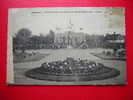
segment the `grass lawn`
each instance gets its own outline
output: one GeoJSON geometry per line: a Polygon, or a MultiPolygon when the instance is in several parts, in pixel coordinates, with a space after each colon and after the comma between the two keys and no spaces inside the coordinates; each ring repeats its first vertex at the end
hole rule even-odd
{"type": "Polygon", "coordinates": [[[34,55],[28,56],[27,55],[29,54],[27,53],[23,54],[21,54],[17,56],[14,56],[13,60],[15,64],[16,63],[28,62],[33,61],[38,61],[45,57],[49,56],[49,54],[45,54],[37,53],[34,55]],[[23,56],[27,56],[28,57],[23,58],[25,57],[23,56]]]}
{"type": "Polygon", "coordinates": [[[125,62],[126,58],[127,57],[117,57],[112,55],[110,56],[106,55],[102,53],[90,53],[93,55],[102,59],[107,60],[124,60],[125,62]]]}

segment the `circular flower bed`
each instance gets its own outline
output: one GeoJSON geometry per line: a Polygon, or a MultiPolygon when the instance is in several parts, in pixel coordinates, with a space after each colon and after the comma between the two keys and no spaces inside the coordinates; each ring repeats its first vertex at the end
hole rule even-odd
{"type": "Polygon", "coordinates": [[[101,63],[97,63],[93,61],[83,60],[79,60],[81,59],[76,60],[70,57],[63,61],[58,61],[47,63],[43,63],[41,66],[41,67],[33,69],[30,70],[25,73],[26,76],[31,78],[43,80],[61,81],[84,81],[97,80],[101,80],[118,76],[120,73],[119,71],[113,68],[109,68],[105,66],[101,63]]]}

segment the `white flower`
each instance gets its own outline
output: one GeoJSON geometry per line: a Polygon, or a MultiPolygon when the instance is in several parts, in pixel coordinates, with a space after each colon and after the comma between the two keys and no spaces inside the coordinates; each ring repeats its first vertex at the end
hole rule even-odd
{"type": "Polygon", "coordinates": [[[95,67],[95,64],[92,64],[93,67],[95,67]]]}
{"type": "Polygon", "coordinates": [[[92,68],[92,66],[90,65],[87,67],[92,68]]]}
{"type": "Polygon", "coordinates": [[[63,67],[64,66],[60,66],[61,70],[63,67]]]}
{"type": "Polygon", "coordinates": [[[54,66],[50,66],[53,68],[54,68],[54,66]]]}
{"type": "Polygon", "coordinates": [[[67,62],[63,63],[66,65],[67,65],[67,62]]]}

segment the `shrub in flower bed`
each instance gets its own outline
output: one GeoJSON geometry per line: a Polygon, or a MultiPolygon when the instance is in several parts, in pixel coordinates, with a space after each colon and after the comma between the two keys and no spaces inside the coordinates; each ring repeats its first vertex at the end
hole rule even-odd
{"type": "Polygon", "coordinates": [[[78,79],[80,81],[98,80],[102,80],[103,79],[115,77],[119,75],[120,73],[119,71],[113,68],[110,68],[105,66],[101,63],[93,62],[95,61],[82,60],[80,59],[76,60],[70,57],[63,61],[55,61],[47,63],[47,62],[42,64],[41,67],[33,69],[30,70],[25,73],[26,76],[32,78],[44,80],[62,81],[74,81],[78,79]]]}

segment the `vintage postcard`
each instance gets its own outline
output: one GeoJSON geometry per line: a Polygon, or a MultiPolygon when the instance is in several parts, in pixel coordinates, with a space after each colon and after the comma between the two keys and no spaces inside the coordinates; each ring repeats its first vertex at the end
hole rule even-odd
{"type": "Polygon", "coordinates": [[[57,7],[55,8],[13,8],[9,9],[8,22],[8,35],[7,68],[7,83],[14,85],[122,85],[127,84],[126,73],[126,63],[125,30],[125,9],[117,7],[114,8],[110,7],[57,7]]]}

